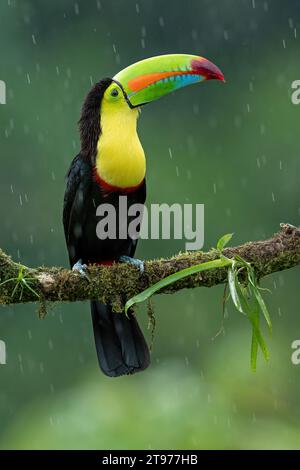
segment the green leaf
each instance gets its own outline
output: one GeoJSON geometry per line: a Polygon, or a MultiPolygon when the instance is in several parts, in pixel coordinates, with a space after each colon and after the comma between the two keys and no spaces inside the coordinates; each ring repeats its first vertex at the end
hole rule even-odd
{"type": "Polygon", "coordinates": [[[249,307],[247,299],[243,291],[243,289],[239,282],[238,277],[238,265],[234,260],[232,264],[228,271],[228,281],[230,294],[234,304],[238,311],[246,316],[249,309],[249,307]]]}
{"type": "Polygon", "coordinates": [[[258,346],[258,341],[255,333],[253,329],[252,331],[252,335],[251,350],[251,362],[250,360],[251,365],[251,369],[254,371],[256,371],[257,362],[258,346]]]}
{"type": "Polygon", "coordinates": [[[269,352],[267,347],[266,342],[261,332],[259,324],[259,313],[252,314],[254,313],[252,312],[248,317],[252,325],[253,329],[253,334],[254,334],[266,361],[270,360],[269,359],[269,352]]]}
{"type": "Polygon", "coordinates": [[[218,241],[217,244],[217,250],[219,250],[221,252],[224,248],[229,242],[232,238],[233,237],[233,233],[223,235],[218,241]]]}
{"type": "Polygon", "coordinates": [[[270,334],[272,334],[272,324],[269,312],[267,308],[263,298],[261,294],[260,289],[257,283],[253,269],[252,268],[248,270],[248,277],[251,288],[251,290],[257,302],[259,307],[263,314],[266,322],[267,323],[270,334]]]}
{"type": "Polygon", "coordinates": [[[260,328],[259,319],[259,314],[262,309],[261,300],[267,313],[267,317],[270,325],[270,318],[256,283],[253,269],[249,263],[234,260],[231,266],[228,270],[228,281],[230,294],[234,304],[238,311],[246,315],[252,326],[251,363],[251,369],[256,370],[258,348],[259,346],[266,360],[269,360],[269,354],[266,343],[260,328]],[[249,284],[247,288],[244,288],[239,281],[238,276],[241,264],[247,268],[247,272],[249,284]],[[259,296],[260,302],[258,299],[259,296]]]}
{"type": "Polygon", "coordinates": [[[253,288],[253,291],[256,299],[267,323],[270,334],[272,334],[272,324],[269,312],[264,301],[260,292],[258,288],[256,287],[257,288],[253,288]]]}
{"type": "Polygon", "coordinates": [[[29,291],[30,290],[39,300],[40,296],[29,284],[30,280],[29,283],[27,279],[26,281],[26,277],[25,279],[24,277],[22,281],[29,291]]]}
{"type": "Polygon", "coordinates": [[[230,294],[233,302],[238,311],[242,312],[240,313],[245,313],[243,309],[241,304],[239,295],[238,295],[236,283],[237,283],[235,265],[233,264],[228,270],[228,282],[230,294]]]}
{"type": "Polygon", "coordinates": [[[148,288],[142,292],[131,298],[126,302],[125,309],[125,314],[127,314],[129,308],[138,303],[145,301],[155,293],[165,287],[184,278],[197,273],[208,270],[221,268],[232,265],[232,260],[222,258],[195,265],[184,269],[177,272],[161,280],[148,288]]]}

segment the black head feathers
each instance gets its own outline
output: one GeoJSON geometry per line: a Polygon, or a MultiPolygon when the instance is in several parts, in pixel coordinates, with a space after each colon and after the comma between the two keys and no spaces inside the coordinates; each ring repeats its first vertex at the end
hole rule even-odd
{"type": "Polygon", "coordinates": [[[105,78],[94,85],[87,95],[83,104],[79,123],[79,127],[81,143],[81,152],[83,156],[93,158],[96,156],[97,144],[101,131],[100,114],[100,105],[105,91],[112,82],[112,78],[105,78]]]}

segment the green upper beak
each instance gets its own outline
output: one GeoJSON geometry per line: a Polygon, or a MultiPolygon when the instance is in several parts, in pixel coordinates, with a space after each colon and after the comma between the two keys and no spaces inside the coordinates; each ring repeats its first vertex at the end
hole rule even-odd
{"type": "Polygon", "coordinates": [[[121,86],[128,103],[132,107],[137,107],[155,100],[171,92],[188,85],[206,80],[215,79],[225,81],[223,74],[218,67],[208,60],[200,56],[181,54],[168,54],[149,58],[133,64],[127,67],[114,76],[113,80],[121,86]]]}

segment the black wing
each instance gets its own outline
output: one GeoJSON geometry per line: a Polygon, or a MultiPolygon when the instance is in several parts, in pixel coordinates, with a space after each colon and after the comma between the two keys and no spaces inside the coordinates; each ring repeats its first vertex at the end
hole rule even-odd
{"type": "Polygon", "coordinates": [[[85,161],[81,154],[78,154],[73,160],[67,175],[67,183],[64,197],[63,220],[66,243],[68,248],[69,256],[71,265],[74,265],[81,257],[80,251],[81,239],[85,213],[84,208],[84,202],[88,196],[91,180],[91,174],[92,172],[91,165],[85,161]]]}

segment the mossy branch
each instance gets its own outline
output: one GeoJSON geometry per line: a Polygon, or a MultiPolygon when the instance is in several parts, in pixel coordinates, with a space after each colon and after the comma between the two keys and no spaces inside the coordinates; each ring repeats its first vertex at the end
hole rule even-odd
{"type": "MultiPolygon", "coordinates": [[[[47,302],[70,302],[96,299],[112,304],[115,311],[123,311],[125,302],[129,299],[165,277],[185,268],[219,258],[219,251],[214,249],[208,252],[196,252],[180,253],[169,259],[162,259],[145,261],[145,273],[141,276],[136,268],[127,264],[117,263],[112,266],[89,266],[89,281],[76,272],[60,267],[47,267],[31,268],[22,266],[14,261],[0,249],[0,304],[4,305],[40,301],[42,306],[47,302]]],[[[230,259],[239,256],[251,263],[258,280],[272,273],[291,268],[300,264],[300,229],[287,224],[281,224],[281,230],[268,240],[247,243],[239,246],[224,249],[223,254],[230,259]]],[[[173,293],[185,288],[193,288],[203,286],[208,287],[227,282],[227,267],[199,273],[178,281],[158,293],[173,293]]]]}

